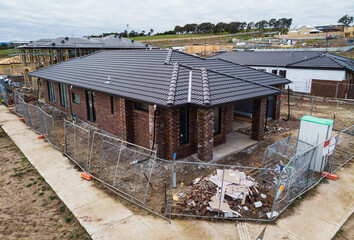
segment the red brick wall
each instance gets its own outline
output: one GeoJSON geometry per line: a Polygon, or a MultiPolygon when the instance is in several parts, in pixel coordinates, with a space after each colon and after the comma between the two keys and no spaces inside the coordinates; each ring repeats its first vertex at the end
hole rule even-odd
{"type": "Polygon", "coordinates": [[[105,130],[122,139],[126,139],[125,126],[125,121],[122,125],[122,119],[120,118],[121,114],[120,103],[120,98],[114,96],[113,98],[114,110],[114,114],[111,113],[111,96],[100,92],[95,92],[95,99],[96,119],[96,123],[97,127],[105,130]]]}
{"type": "Polygon", "coordinates": [[[133,112],[133,142],[138,145],[148,148],[151,148],[150,143],[149,122],[149,112],[147,112],[140,110],[134,109],[133,112]]]}
{"type": "MultiPolygon", "coordinates": [[[[226,134],[232,129],[233,105],[222,107],[221,118],[221,133],[213,137],[213,126],[214,118],[213,109],[199,109],[199,115],[197,107],[189,106],[189,142],[180,146],[179,119],[179,109],[170,109],[157,107],[156,118],[156,139],[155,148],[158,152],[158,157],[169,159],[173,159],[173,154],[176,153],[178,159],[185,157],[198,152],[201,159],[206,160],[212,158],[212,150],[213,146],[226,142],[226,134]],[[199,124],[202,124],[199,130],[199,124]]],[[[125,140],[147,148],[151,148],[153,139],[153,131],[154,109],[153,105],[149,105],[149,112],[145,112],[134,108],[134,102],[129,100],[123,99],[118,97],[114,97],[114,114],[111,114],[111,106],[110,95],[98,92],[95,92],[95,100],[96,122],[92,124],[125,140]]],[[[70,95],[73,113],[81,120],[87,121],[87,111],[85,90],[81,88],[73,87],[71,92],[80,95],[80,104],[73,103],[70,95]]],[[[60,109],[70,113],[70,109],[67,109],[60,106],[59,84],[55,82],[56,103],[51,103],[48,99],[48,82],[44,81],[45,88],[44,95],[46,102],[60,109]]]]}
{"type": "MultiPolygon", "coordinates": [[[[71,93],[74,93],[79,95],[80,100],[80,104],[74,103],[71,95],[70,98],[73,113],[74,115],[75,113],[77,118],[82,120],[87,121],[88,118],[87,111],[86,95],[85,90],[81,88],[73,87],[71,91],[71,93]]],[[[96,114],[97,116],[97,113],[96,114]]]]}
{"type": "Polygon", "coordinates": [[[259,141],[263,140],[264,136],[265,121],[266,107],[266,98],[261,98],[263,99],[259,99],[253,100],[253,104],[252,121],[251,134],[251,138],[254,140],[259,141]]]}
{"type": "Polygon", "coordinates": [[[213,156],[213,148],[214,144],[213,142],[214,136],[213,138],[214,120],[214,109],[203,109],[201,107],[198,111],[199,118],[198,121],[198,158],[203,161],[208,161],[212,160],[213,156]]]}

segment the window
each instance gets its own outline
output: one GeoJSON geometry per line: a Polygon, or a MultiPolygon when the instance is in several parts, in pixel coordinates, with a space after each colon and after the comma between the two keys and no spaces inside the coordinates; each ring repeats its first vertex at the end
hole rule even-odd
{"type": "Polygon", "coordinates": [[[279,75],[285,78],[286,76],[286,70],[280,70],[279,73],[279,75]]]}
{"type": "Polygon", "coordinates": [[[96,118],[95,112],[94,101],[94,92],[92,91],[86,91],[86,98],[88,113],[88,120],[92,122],[95,122],[96,118]]]}
{"type": "Polygon", "coordinates": [[[276,70],[272,70],[272,73],[276,75],[277,75],[278,71],[276,70]]]}
{"type": "Polygon", "coordinates": [[[78,94],[72,93],[72,98],[74,103],[79,104],[80,104],[80,96],[78,94]]]}
{"type": "Polygon", "coordinates": [[[55,97],[54,82],[52,81],[48,81],[48,89],[49,97],[49,101],[54,102],[55,102],[55,97]]]}
{"type": "Polygon", "coordinates": [[[216,107],[218,108],[214,108],[214,135],[216,135],[220,133],[221,131],[221,119],[220,121],[221,113],[221,107],[216,107]]]}
{"type": "Polygon", "coordinates": [[[67,85],[65,84],[60,83],[59,85],[60,93],[60,103],[62,107],[69,108],[69,104],[68,89],[67,85]]]}
{"type": "Polygon", "coordinates": [[[111,114],[114,114],[114,97],[112,96],[110,96],[111,111],[111,114]]]}
{"type": "Polygon", "coordinates": [[[189,139],[189,119],[188,115],[189,111],[188,107],[185,107],[180,109],[180,145],[188,143],[189,139]]]}
{"type": "Polygon", "coordinates": [[[149,105],[146,103],[139,102],[135,102],[135,109],[136,109],[147,112],[149,111],[149,105]]]}

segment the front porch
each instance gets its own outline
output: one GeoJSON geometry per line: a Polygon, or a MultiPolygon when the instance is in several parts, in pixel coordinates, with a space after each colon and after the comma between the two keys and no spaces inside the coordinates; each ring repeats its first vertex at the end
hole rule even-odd
{"type": "MultiPolygon", "coordinates": [[[[232,132],[228,133],[227,135],[227,139],[226,143],[221,144],[217,146],[213,147],[213,158],[207,162],[213,163],[232,155],[244,150],[258,143],[257,142],[257,141],[251,139],[250,136],[232,131],[232,132]]],[[[199,160],[198,158],[198,154],[196,153],[192,155],[193,158],[199,160]]]]}

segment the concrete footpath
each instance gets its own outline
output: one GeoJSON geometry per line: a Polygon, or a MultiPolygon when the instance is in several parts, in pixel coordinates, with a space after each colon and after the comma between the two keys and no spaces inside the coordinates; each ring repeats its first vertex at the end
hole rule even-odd
{"type": "Polygon", "coordinates": [[[346,167],[338,171],[338,180],[321,185],[315,195],[297,205],[291,215],[283,219],[278,220],[276,224],[272,225],[238,222],[217,222],[197,220],[173,220],[171,224],[159,217],[136,215],[126,207],[117,199],[109,196],[101,190],[93,186],[93,183],[81,179],[80,172],[74,169],[69,159],[45,141],[38,139],[36,134],[26,125],[18,120],[18,116],[12,114],[5,106],[0,106],[0,124],[9,136],[72,212],[93,239],[237,239],[255,239],[266,225],[267,227],[263,240],[284,239],[319,239],[323,240],[332,238],[354,210],[354,171],[352,163],[348,163],[346,167]]]}

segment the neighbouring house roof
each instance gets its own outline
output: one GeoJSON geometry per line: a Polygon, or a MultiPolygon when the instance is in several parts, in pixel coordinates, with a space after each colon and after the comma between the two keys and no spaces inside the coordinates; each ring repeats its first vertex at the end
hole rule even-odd
{"type": "Polygon", "coordinates": [[[117,51],[111,50],[97,52],[93,54],[63,62],[29,73],[30,76],[46,79],[110,94],[137,101],[142,101],[168,107],[172,107],[190,104],[207,107],[222,105],[248,99],[252,99],[274,95],[280,93],[279,89],[263,84],[265,82],[271,83],[271,76],[276,81],[289,81],[271,74],[266,74],[250,68],[245,67],[241,70],[236,69],[240,66],[234,64],[236,71],[231,71],[231,63],[219,60],[209,60],[170,50],[141,50],[133,51],[121,50],[117,51]],[[250,80],[252,73],[259,76],[250,80]],[[238,71],[245,77],[236,77],[238,71]],[[223,72],[223,64],[227,70],[223,72]]]}
{"type": "Polygon", "coordinates": [[[211,57],[213,59],[221,59],[233,62],[250,66],[278,67],[288,67],[324,69],[340,69],[353,71],[354,67],[354,60],[332,54],[315,51],[285,51],[261,52],[245,51],[246,52],[237,51],[235,52],[230,52],[224,53],[211,57]]]}
{"type": "Polygon", "coordinates": [[[21,46],[17,47],[19,49],[71,49],[77,48],[94,49],[137,49],[156,48],[149,45],[129,39],[115,35],[110,35],[103,38],[90,38],[68,37],[60,37],[53,39],[43,39],[37,40],[21,46]]]}

